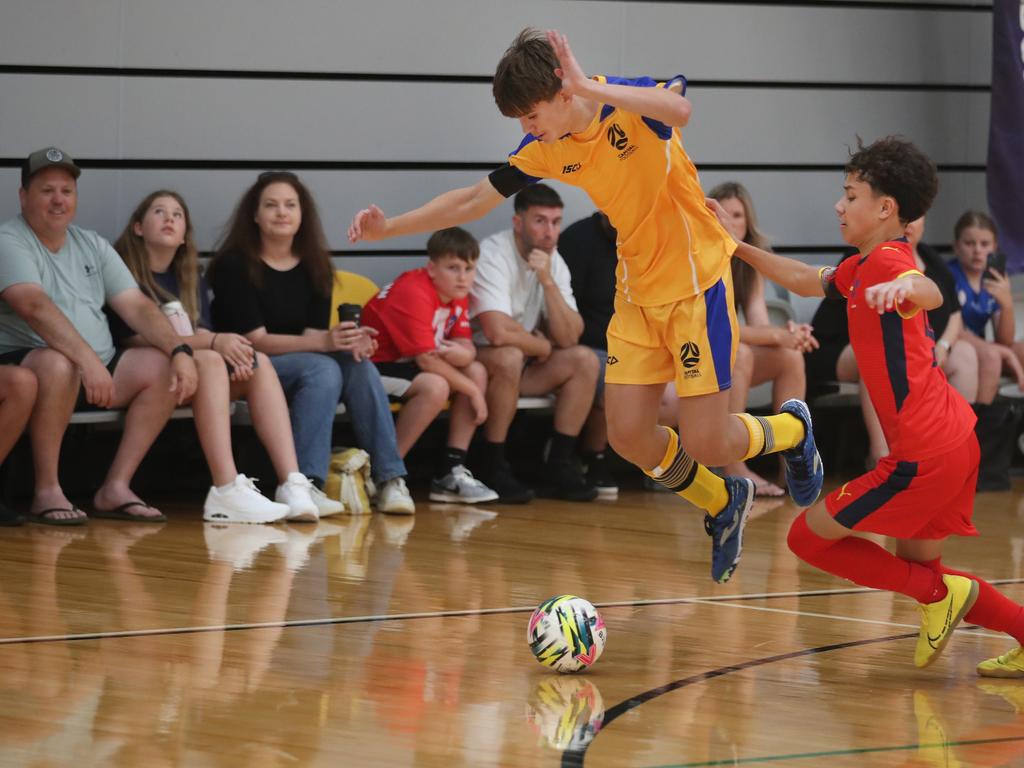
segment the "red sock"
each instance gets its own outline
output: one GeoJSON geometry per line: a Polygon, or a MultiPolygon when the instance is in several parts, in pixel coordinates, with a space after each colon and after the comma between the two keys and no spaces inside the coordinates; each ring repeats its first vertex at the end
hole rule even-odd
{"type": "Polygon", "coordinates": [[[974,606],[964,617],[965,621],[996,631],[1004,632],[1012,636],[1020,645],[1024,646],[1024,607],[1011,600],[998,591],[994,586],[973,574],[956,570],[942,564],[940,559],[921,564],[940,573],[963,576],[979,583],[979,594],[974,606]]]}
{"type": "Polygon", "coordinates": [[[921,603],[932,603],[945,597],[946,591],[940,573],[923,565],[898,558],[873,542],[853,536],[836,540],[824,539],[813,532],[806,523],[806,512],[802,512],[794,521],[789,532],[788,543],[791,550],[804,561],[822,570],[867,587],[901,593],[921,603]]]}

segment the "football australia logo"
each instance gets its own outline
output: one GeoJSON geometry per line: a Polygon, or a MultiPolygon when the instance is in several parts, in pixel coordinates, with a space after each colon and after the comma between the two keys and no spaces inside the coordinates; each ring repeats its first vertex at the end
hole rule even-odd
{"type": "Polygon", "coordinates": [[[700,348],[695,342],[689,341],[682,344],[680,348],[679,358],[685,370],[684,374],[685,378],[697,378],[701,375],[700,371],[696,369],[700,362],[700,348]]]}
{"type": "Polygon", "coordinates": [[[621,150],[625,149],[628,143],[628,138],[624,131],[617,123],[613,123],[607,130],[607,137],[610,144],[617,150],[621,150]]]}
{"type": "Polygon", "coordinates": [[[619,150],[618,159],[623,160],[627,158],[637,150],[637,145],[629,143],[628,136],[618,123],[613,123],[607,130],[606,135],[608,142],[614,149],[619,150]]]}

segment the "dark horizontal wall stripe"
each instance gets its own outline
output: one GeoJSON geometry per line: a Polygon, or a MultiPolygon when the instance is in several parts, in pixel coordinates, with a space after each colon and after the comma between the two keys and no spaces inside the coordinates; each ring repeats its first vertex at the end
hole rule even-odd
{"type": "MultiPolygon", "coordinates": [[[[870,2],[866,0],[762,0],[756,3],[746,2],[721,2],[717,5],[746,6],[750,5],[782,7],[814,7],[895,10],[903,11],[908,10],[975,12],[992,13],[993,3],[985,2],[970,3],[969,2],[950,4],[934,2],[916,2],[893,0],[886,2],[870,2]]],[[[708,4],[708,0],[647,0],[651,2],[678,4],[708,4]]]]}
{"type": "MultiPolygon", "coordinates": [[[[330,251],[331,257],[343,258],[348,257],[375,258],[427,257],[427,251],[422,249],[338,249],[330,251]]],[[[826,245],[796,245],[772,244],[772,250],[777,253],[794,255],[834,254],[845,253],[850,247],[842,244],[831,243],[826,245]]],[[[952,244],[936,244],[928,243],[932,248],[941,253],[952,253],[952,244]]],[[[213,251],[199,253],[201,258],[209,258],[213,256],[213,251]]]]}
{"type": "MultiPolygon", "coordinates": [[[[263,80],[326,81],[412,82],[489,84],[492,80],[491,75],[471,75],[395,73],[367,73],[343,72],[194,69],[90,67],[0,64],[0,74],[36,74],[62,76],[90,76],[113,77],[263,80]]],[[[731,88],[793,90],[843,90],[989,92],[990,86],[986,83],[908,83],[737,80],[695,79],[687,82],[690,88],[731,88]]]]}
{"type": "MultiPolygon", "coordinates": [[[[491,171],[505,160],[459,162],[455,161],[379,161],[283,160],[154,159],[127,158],[123,159],[103,158],[77,158],[76,162],[84,168],[127,170],[143,169],[208,170],[261,170],[273,169],[337,171],[491,171]]],[[[843,172],[843,164],[758,163],[697,163],[699,171],[746,172],[843,172]]],[[[982,164],[937,164],[939,172],[984,173],[987,167],[982,164]]],[[[0,158],[0,167],[21,167],[24,158],[0,158]]]]}

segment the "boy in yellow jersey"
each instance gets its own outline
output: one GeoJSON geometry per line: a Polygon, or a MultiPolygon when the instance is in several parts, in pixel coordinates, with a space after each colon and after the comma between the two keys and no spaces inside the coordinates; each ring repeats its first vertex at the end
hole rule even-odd
{"type": "Polygon", "coordinates": [[[740,557],[743,529],[755,491],[746,478],[720,478],[706,468],[784,450],[790,494],[800,506],[810,506],[821,491],[822,471],[812,435],[810,414],[803,401],[787,401],[779,415],[764,417],[728,413],[728,392],[738,335],[728,266],[736,244],[706,207],[695,168],[683,149],[679,129],[688,122],[691,110],[682,75],[662,84],[648,78],[628,80],[598,76],[589,79],[576,61],[563,34],[525,29],[517,38],[498,64],[492,92],[502,114],[519,119],[526,136],[504,165],[473,186],[447,192],[415,210],[390,218],[374,205],[357,213],[349,229],[350,240],[375,240],[452,226],[482,217],[508,197],[543,177],[584,188],[619,233],[615,313],[609,326],[605,398],[610,444],[621,456],[642,468],[649,476],[706,511],[705,527],[713,539],[712,576],[718,583],[728,581],[740,557]],[[678,392],[680,435],[656,423],[664,383],[674,380],[678,392]]]}

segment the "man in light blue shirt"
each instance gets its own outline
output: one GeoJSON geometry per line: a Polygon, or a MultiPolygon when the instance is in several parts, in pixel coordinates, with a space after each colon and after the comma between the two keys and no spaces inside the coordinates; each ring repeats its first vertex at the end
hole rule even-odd
{"type": "Polygon", "coordinates": [[[39,394],[28,426],[36,478],[29,520],[52,525],[84,524],[87,516],[67,499],[58,481],[58,459],[64,432],[76,406],[127,409],[124,433],[110,469],[93,500],[93,516],[159,522],[165,517],[136,496],[129,487],[136,469],[175,408],[195,391],[197,376],[191,350],[174,331],[158,307],[142,293],[117,253],[103,237],[71,224],[76,212],[79,169],[70,156],[53,146],[30,154],[23,164],[19,194],[22,214],[0,226],[0,364],[25,366],[37,374],[39,394]],[[102,309],[106,304],[153,347],[126,350],[120,354],[115,350],[102,309]]]}

